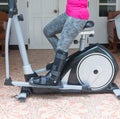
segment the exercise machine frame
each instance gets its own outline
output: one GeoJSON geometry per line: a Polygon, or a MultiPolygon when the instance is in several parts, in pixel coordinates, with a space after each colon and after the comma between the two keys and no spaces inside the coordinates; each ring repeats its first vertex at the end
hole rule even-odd
{"type": "MultiPolygon", "coordinates": [[[[19,22],[23,20],[23,16],[22,15],[18,15],[18,12],[16,2],[18,1],[14,0],[9,0],[9,17],[7,27],[5,43],[5,52],[6,72],[6,77],[5,82],[4,84],[8,86],[17,86],[21,87],[21,91],[19,95],[16,98],[20,100],[24,100],[26,97],[32,93],[114,93],[120,100],[120,90],[118,86],[114,83],[113,82],[117,74],[118,70],[118,66],[116,61],[112,55],[106,48],[99,44],[97,44],[89,46],[89,36],[94,35],[94,30],[88,30],[81,32],[81,37],[80,41],[76,41],[75,39],[75,43],[81,42],[80,43],[79,51],[73,54],[67,58],[66,63],[61,74],[61,79],[62,79],[60,84],[56,86],[32,85],[29,84],[29,79],[32,77],[36,77],[41,73],[48,70],[52,64],[48,65],[44,68],[39,70],[34,71],[32,68],[31,64],[29,62],[25,46],[21,28],[19,22]],[[102,57],[106,57],[104,58],[110,60],[111,66],[114,70],[113,75],[111,79],[106,85],[99,89],[91,89],[88,82],[84,81],[81,81],[81,85],[76,81],[77,80],[73,81],[74,75],[75,77],[74,72],[69,81],[65,79],[70,73],[69,69],[74,68],[73,66],[77,64],[75,62],[79,63],[78,58],[79,60],[87,58],[84,56],[89,56],[89,53],[90,55],[92,51],[92,55],[98,55],[96,56],[103,54],[102,57]],[[19,49],[23,64],[23,68],[25,79],[26,82],[15,81],[14,82],[10,76],[9,60],[9,43],[10,31],[12,23],[13,21],[15,28],[15,29],[17,36],[19,49]]],[[[96,73],[97,75],[98,71],[99,70],[94,70],[94,74],[96,73]]],[[[88,22],[88,26],[91,27],[94,25],[91,26],[90,22],[88,22]]]]}

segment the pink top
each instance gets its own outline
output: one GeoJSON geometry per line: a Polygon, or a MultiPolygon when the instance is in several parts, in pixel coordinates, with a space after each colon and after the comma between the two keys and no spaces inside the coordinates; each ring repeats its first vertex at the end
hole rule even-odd
{"type": "Polygon", "coordinates": [[[81,19],[88,20],[89,16],[88,5],[88,0],[67,0],[66,9],[66,13],[67,15],[72,17],[81,19]]]}

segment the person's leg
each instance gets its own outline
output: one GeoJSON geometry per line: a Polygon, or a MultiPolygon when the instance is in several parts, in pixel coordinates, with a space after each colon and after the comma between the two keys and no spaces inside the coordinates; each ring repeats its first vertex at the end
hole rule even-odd
{"type": "Polygon", "coordinates": [[[52,67],[51,71],[45,76],[42,76],[38,78],[33,78],[29,80],[30,84],[45,85],[58,85],[59,81],[60,83],[60,78],[61,72],[64,66],[66,59],[68,52],[67,54],[70,45],[74,39],[78,34],[79,32],[83,30],[84,24],[85,26],[86,21],[82,21],[77,19],[73,19],[70,17],[69,17],[66,22],[64,26],[61,34],[61,38],[58,42],[56,53],[52,67]]]}
{"type": "Polygon", "coordinates": [[[57,49],[62,50],[65,52],[68,52],[70,46],[77,35],[82,31],[83,31],[83,29],[86,23],[86,20],[82,20],[73,18],[72,17],[68,17],[65,23],[62,31],[61,34],[60,38],[57,45],[57,49]]]}
{"type": "Polygon", "coordinates": [[[58,40],[58,36],[57,38],[56,34],[61,33],[62,30],[65,22],[67,18],[67,15],[64,13],[60,15],[49,23],[44,27],[43,32],[46,37],[51,44],[54,50],[56,51],[57,44],[58,40]]]}

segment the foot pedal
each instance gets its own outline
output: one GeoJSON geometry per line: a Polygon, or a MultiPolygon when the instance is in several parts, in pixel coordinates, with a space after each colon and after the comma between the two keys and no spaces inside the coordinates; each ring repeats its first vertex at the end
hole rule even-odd
{"type": "Polygon", "coordinates": [[[32,85],[28,83],[30,82],[23,82],[16,81],[12,82],[12,85],[15,86],[24,87],[31,88],[29,87],[34,88],[46,88],[57,89],[62,88],[62,85],[53,86],[45,85],[34,85],[36,84],[32,85]]]}
{"type": "Polygon", "coordinates": [[[120,89],[114,89],[113,92],[120,101],[120,89]]]}

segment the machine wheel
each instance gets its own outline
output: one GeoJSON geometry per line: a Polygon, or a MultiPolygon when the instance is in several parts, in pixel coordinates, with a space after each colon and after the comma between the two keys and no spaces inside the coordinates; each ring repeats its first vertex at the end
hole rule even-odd
{"type": "Polygon", "coordinates": [[[91,90],[98,91],[102,90],[107,87],[112,80],[113,80],[115,73],[115,68],[113,63],[111,59],[106,55],[102,53],[91,53],[81,59],[77,66],[77,70],[76,71],[77,77],[80,83],[83,84],[88,83],[91,89],[91,90]]]}

